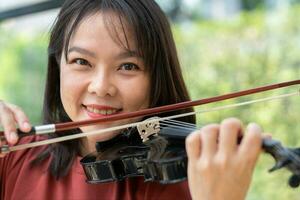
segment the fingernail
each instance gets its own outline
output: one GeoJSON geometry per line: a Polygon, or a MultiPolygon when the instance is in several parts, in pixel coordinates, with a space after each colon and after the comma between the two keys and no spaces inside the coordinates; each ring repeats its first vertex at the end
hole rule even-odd
{"type": "Polygon", "coordinates": [[[9,136],[10,140],[14,140],[13,141],[17,140],[17,134],[15,132],[11,132],[9,136]]]}
{"type": "Polygon", "coordinates": [[[262,130],[262,129],[258,124],[254,123],[249,123],[247,127],[247,130],[250,131],[250,130],[255,131],[253,130],[261,132],[262,130]]]}
{"type": "Polygon", "coordinates": [[[24,122],[23,124],[23,128],[26,129],[30,129],[31,127],[29,123],[28,122],[24,122]]]}

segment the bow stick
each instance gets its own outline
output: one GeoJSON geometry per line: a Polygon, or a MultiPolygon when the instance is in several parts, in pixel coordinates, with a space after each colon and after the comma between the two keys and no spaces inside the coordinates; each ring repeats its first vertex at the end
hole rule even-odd
{"type": "MultiPolygon", "coordinates": [[[[6,153],[25,149],[44,145],[71,140],[89,136],[101,134],[105,134],[112,131],[122,130],[127,128],[136,127],[140,125],[144,125],[145,123],[143,120],[142,122],[138,122],[112,127],[107,128],[99,130],[97,130],[70,135],[39,141],[26,144],[23,144],[9,147],[8,145],[1,146],[0,151],[2,153],[6,153]]],[[[146,123],[150,123],[159,121],[159,122],[188,116],[202,113],[206,113],[214,111],[218,111],[227,109],[235,107],[243,106],[251,104],[260,102],[264,102],[274,100],[285,98],[297,95],[300,95],[300,91],[299,91],[288,94],[280,95],[278,96],[255,100],[228,105],[212,108],[214,109],[203,110],[185,113],[176,115],[159,118],[159,120],[157,118],[153,119],[147,119],[146,123]]]]}
{"type": "MultiPolygon", "coordinates": [[[[23,132],[18,129],[17,132],[20,137],[35,135],[45,134],[63,131],[73,129],[80,127],[85,126],[106,122],[132,118],[139,117],[143,117],[151,115],[163,113],[172,111],[179,110],[201,105],[212,103],[244,96],[252,94],[259,93],[266,91],[277,89],[300,84],[300,80],[294,80],[292,81],[285,82],[254,88],[250,89],[226,94],[209,98],[201,99],[199,100],[189,101],[168,105],[136,111],[128,113],[123,113],[105,117],[105,118],[94,119],[88,120],[84,120],[76,122],[71,122],[36,126],[31,129],[30,132],[26,133],[23,132]]],[[[0,135],[4,135],[4,132],[0,132],[0,135]]]]}

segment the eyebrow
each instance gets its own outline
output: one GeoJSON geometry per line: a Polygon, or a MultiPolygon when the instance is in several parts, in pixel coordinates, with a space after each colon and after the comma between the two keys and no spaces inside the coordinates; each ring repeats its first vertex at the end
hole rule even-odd
{"type": "MultiPolygon", "coordinates": [[[[141,57],[136,51],[132,50],[126,50],[126,51],[119,53],[116,57],[116,59],[122,59],[134,57],[141,58],[141,57]]],[[[88,50],[77,46],[75,46],[71,47],[68,51],[68,53],[75,52],[77,52],[88,55],[92,57],[96,58],[96,54],[88,50]]]]}
{"type": "Polygon", "coordinates": [[[71,47],[68,51],[68,53],[75,52],[73,51],[77,52],[76,51],[80,53],[88,55],[95,58],[96,56],[94,53],[88,50],[75,46],[71,47]]]}

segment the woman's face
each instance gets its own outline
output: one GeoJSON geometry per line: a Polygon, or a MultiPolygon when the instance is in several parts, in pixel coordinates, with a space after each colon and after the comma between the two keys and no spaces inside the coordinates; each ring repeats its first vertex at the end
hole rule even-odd
{"type": "MultiPolygon", "coordinates": [[[[127,30],[127,39],[131,52],[125,49],[112,38],[105,25],[103,19],[103,14],[98,13],[83,20],[71,38],[68,50],[67,61],[62,54],[60,75],[61,85],[61,97],[64,108],[72,121],[100,118],[117,114],[134,111],[149,107],[149,100],[150,82],[149,75],[145,68],[142,58],[137,55],[136,46],[133,41],[132,37],[127,30]]],[[[97,130],[135,121],[131,119],[113,122],[109,122],[80,128],[84,132],[93,130],[97,130]]],[[[109,139],[116,135],[116,131],[105,135],[101,135],[90,137],[89,142],[101,141],[109,139]]],[[[123,44],[127,44],[121,25],[116,27],[118,35],[123,44]]]]}

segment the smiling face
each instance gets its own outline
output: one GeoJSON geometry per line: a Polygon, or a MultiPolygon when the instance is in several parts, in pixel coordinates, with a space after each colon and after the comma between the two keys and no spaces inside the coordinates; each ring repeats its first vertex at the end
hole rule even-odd
{"type": "MultiPolygon", "coordinates": [[[[76,121],[103,117],[120,113],[130,112],[147,108],[149,105],[150,79],[142,58],[138,56],[132,37],[127,30],[125,36],[122,28],[117,26],[116,29],[118,37],[123,44],[128,44],[131,50],[125,49],[112,38],[110,33],[107,29],[103,19],[103,13],[98,13],[84,19],[71,38],[69,45],[67,59],[65,59],[65,55],[61,55],[60,70],[60,85],[61,99],[65,110],[72,121],[76,121]]],[[[131,122],[136,121],[131,119],[113,122],[109,122],[97,125],[89,126],[81,128],[82,132],[101,129],[131,122]]],[[[89,143],[106,140],[115,136],[118,132],[112,132],[103,136],[94,136],[89,138],[89,143]]]]}

